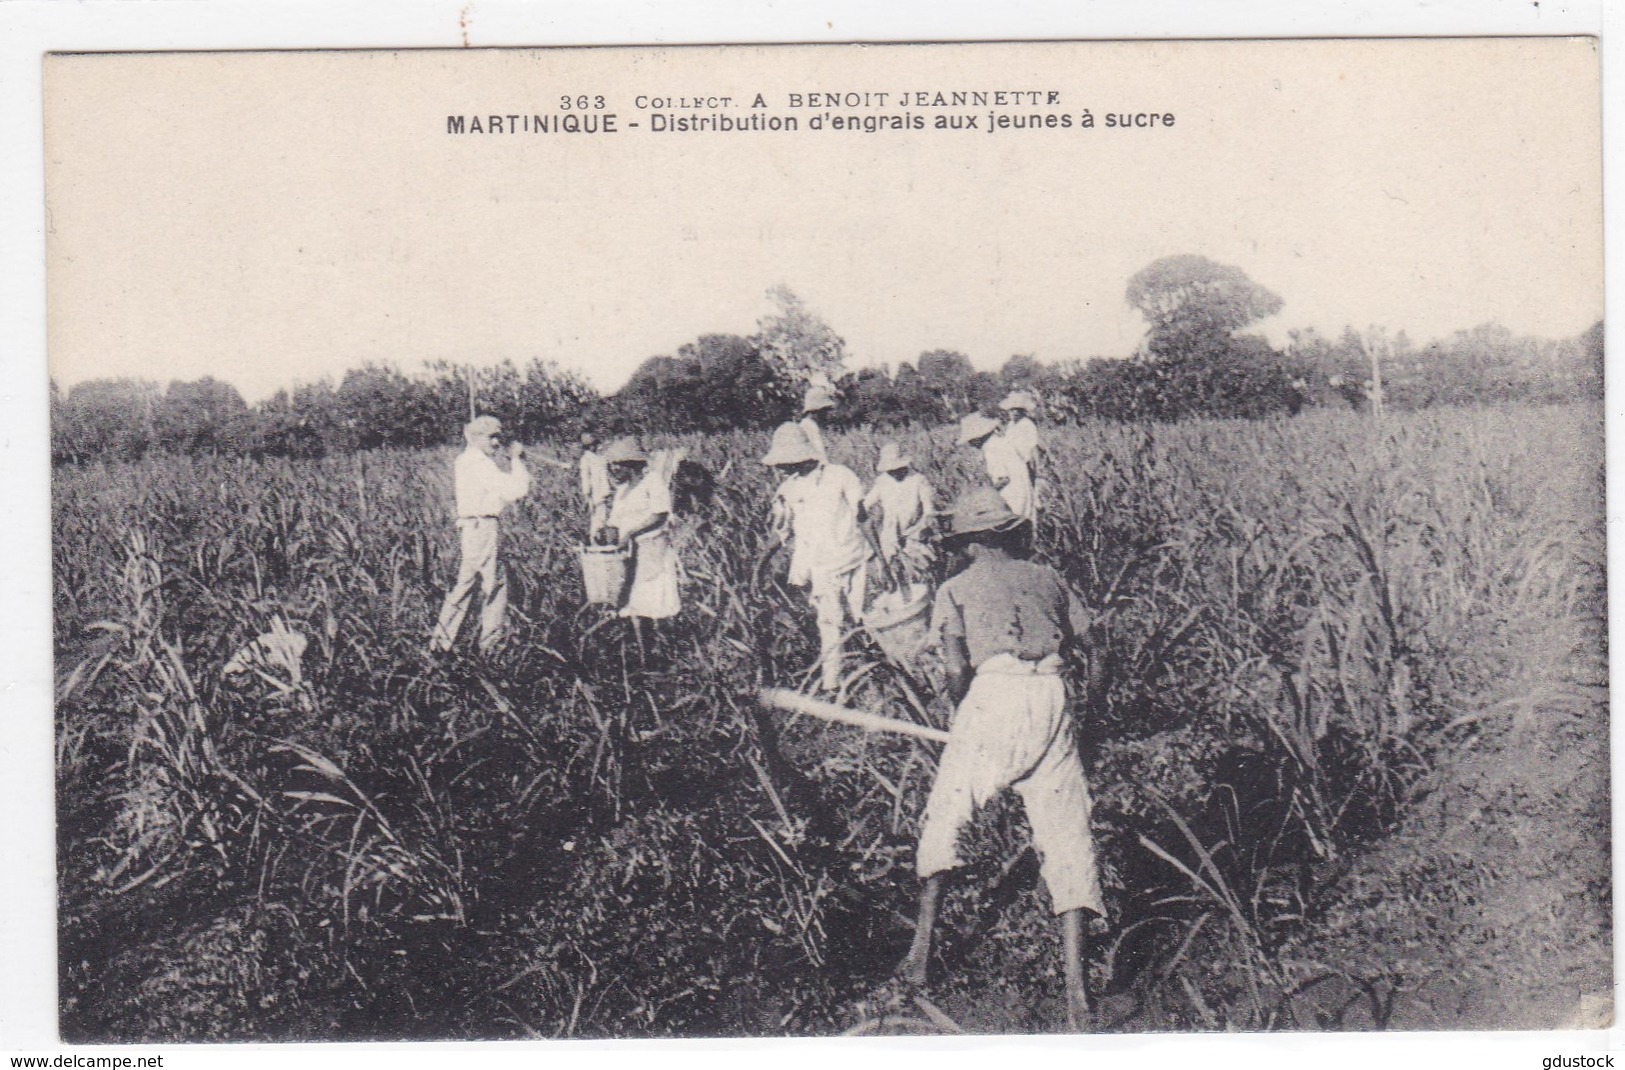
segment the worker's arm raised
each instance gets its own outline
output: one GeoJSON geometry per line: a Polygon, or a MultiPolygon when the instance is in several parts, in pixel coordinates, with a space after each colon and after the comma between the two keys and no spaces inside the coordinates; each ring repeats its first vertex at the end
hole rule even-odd
{"type": "Polygon", "coordinates": [[[503,488],[504,495],[511,501],[517,501],[528,493],[531,483],[531,473],[523,461],[525,451],[522,444],[516,441],[509,445],[510,467],[506,475],[506,484],[503,488]]]}

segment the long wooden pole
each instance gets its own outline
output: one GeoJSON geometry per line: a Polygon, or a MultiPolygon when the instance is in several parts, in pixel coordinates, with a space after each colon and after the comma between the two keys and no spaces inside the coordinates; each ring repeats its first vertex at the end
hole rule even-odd
{"type": "Polygon", "coordinates": [[[1391,357],[1389,340],[1385,330],[1372,325],[1360,341],[1370,364],[1370,387],[1368,394],[1373,420],[1373,426],[1379,428],[1383,421],[1384,407],[1384,394],[1382,374],[1383,359],[1391,357]]]}
{"type": "Polygon", "coordinates": [[[1387,353],[1387,339],[1385,334],[1380,335],[1373,331],[1373,344],[1369,347],[1372,367],[1374,418],[1379,425],[1383,422],[1384,394],[1382,374],[1382,362],[1387,353]]]}
{"type": "Polygon", "coordinates": [[[827,720],[851,725],[870,730],[892,732],[946,744],[950,737],[949,733],[932,727],[851,709],[785,689],[769,688],[759,691],[759,699],[764,705],[790,712],[801,713],[827,720]]]}

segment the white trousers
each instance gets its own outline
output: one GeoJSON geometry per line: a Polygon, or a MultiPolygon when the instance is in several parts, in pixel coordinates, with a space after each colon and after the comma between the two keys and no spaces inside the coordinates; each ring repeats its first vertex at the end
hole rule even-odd
{"type": "Polygon", "coordinates": [[[665,619],[676,615],[681,609],[677,556],[671,544],[668,531],[663,528],[635,539],[631,565],[633,573],[624,604],[618,609],[618,615],[624,618],[639,617],[651,619],[665,619]]]}
{"type": "Polygon", "coordinates": [[[477,582],[484,598],[479,612],[482,650],[491,650],[503,632],[508,599],[507,579],[499,560],[499,521],[493,517],[459,518],[457,523],[461,541],[461,559],[457,578],[444,602],[430,642],[430,650],[443,651],[451,647],[473,602],[477,582]]]}
{"type": "Polygon", "coordinates": [[[815,612],[821,652],[822,683],[825,690],[833,692],[839,690],[844,649],[843,642],[847,621],[861,622],[866,594],[867,578],[866,563],[861,563],[852,570],[834,574],[815,572],[810,579],[810,598],[815,612]]]}
{"type": "Polygon", "coordinates": [[[922,879],[962,865],[957,841],[978,808],[1011,786],[1021,795],[1055,914],[1085,908],[1104,915],[1097,861],[1090,828],[1091,801],[1066,712],[1066,692],[1055,656],[1033,664],[1003,653],[982,665],[957,712],[927,804],[917,854],[917,869],[922,879]]]}

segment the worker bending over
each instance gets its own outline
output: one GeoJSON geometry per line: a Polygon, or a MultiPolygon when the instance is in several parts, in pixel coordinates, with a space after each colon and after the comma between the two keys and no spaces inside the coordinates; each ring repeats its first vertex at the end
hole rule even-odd
{"type": "Polygon", "coordinates": [[[1068,1015],[1075,1030],[1090,1025],[1084,970],[1085,912],[1104,914],[1096,857],[1090,827],[1091,802],[1067,709],[1067,691],[1061,675],[1061,653],[1086,627],[1081,608],[1054,569],[1013,556],[1010,544],[1020,520],[995,492],[981,487],[965,493],[954,507],[946,548],[963,548],[971,564],[939,588],[931,627],[942,643],[950,693],[959,704],[926,806],[917,853],[917,871],[924,881],[916,933],[900,971],[906,980],[925,986],[934,925],[945,873],[962,864],[956,842],[978,808],[1012,786],[1022,798],[1054,912],[1061,920],[1068,1015]]]}

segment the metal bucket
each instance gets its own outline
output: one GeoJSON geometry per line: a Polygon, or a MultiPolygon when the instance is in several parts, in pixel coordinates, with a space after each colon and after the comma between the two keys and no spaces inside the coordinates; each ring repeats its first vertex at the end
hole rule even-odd
{"type": "Polygon", "coordinates": [[[578,551],[587,603],[618,606],[622,603],[629,576],[628,555],[617,546],[581,546],[578,551]]]}

